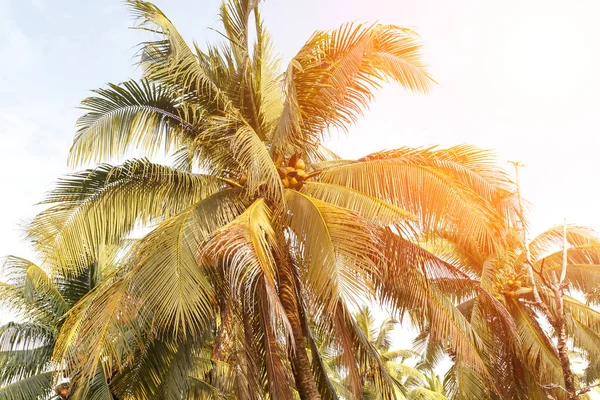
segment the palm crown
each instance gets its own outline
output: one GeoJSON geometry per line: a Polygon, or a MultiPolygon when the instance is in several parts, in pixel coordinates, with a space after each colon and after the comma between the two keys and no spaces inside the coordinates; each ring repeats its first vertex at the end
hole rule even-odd
{"type": "Polygon", "coordinates": [[[369,104],[375,88],[390,80],[416,92],[428,92],[433,82],[420,58],[418,38],[412,31],[392,25],[344,25],[337,30],[315,33],[282,71],[254,0],[228,0],[220,8],[225,43],[203,49],[188,46],[167,17],[154,4],[133,0],[127,3],[140,22],[139,28],[159,36],[141,45],[142,80],[110,85],[86,100],[68,161],[73,165],[120,160],[136,148],[149,157],[167,151],[174,155],[172,166],[158,165],[146,159],[133,159],[116,166],[105,164],[63,178],[45,200],[48,207],[30,224],[29,234],[53,272],[69,279],[97,262],[105,247],[118,245],[140,226],[154,227],[115,264],[112,272],[68,313],[53,352],[65,370],[73,392],[83,393],[100,368],[111,386],[111,395],[121,399],[198,398],[226,393],[235,398],[293,398],[295,391],[302,399],[337,398],[315,344],[314,331],[331,337],[343,349],[348,389],[354,398],[362,397],[359,371],[369,368],[374,389],[384,398],[394,398],[397,386],[350,311],[363,299],[373,299],[390,307],[398,316],[408,313],[426,334],[428,343],[451,351],[462,368],[478,376],[484,386],[494,380],[481,355],[482,339],[453,303],[464,293],[472,293],[480,269],[463,269],[430,252],[423,244],[437,236],[463,249],[492,254],[505,246],[505,231],[517,215],[513,186],[488,153],[465,145],[444,150],[403,148],[371,154],[357,160],[343,160],[321,144],[331,128],[349,129],[369,104]]]}

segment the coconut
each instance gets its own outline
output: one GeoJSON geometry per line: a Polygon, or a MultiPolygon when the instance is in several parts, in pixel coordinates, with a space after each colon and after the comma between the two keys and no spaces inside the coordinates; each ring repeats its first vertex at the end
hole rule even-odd
{"type": "Polygon", "coordinates": [[[67,399],[69,394],[69,384],[67,383],[62,383],[55,388],[56,393],[60,396],[61,399],[67,399]]]}
{"type": "Polygon", "coordinates": [[[297,172],[297,178],[300,180],[305,180],[308,176],[308,174],[302,169],[298,169],[297,172]]]}
{"type": "Polygon", "coordinates": [[[306,166],[304,161],[302,159],[298,159],[295,163],[294,167],[298,170],[304,170],[306,166]]]}

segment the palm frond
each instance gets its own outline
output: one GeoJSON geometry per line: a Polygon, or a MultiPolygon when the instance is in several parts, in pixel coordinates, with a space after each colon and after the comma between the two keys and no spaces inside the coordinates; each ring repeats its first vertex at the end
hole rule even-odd
{"type": "Polygon", "coordinates": [[[94,90],[95,96],[83,100],[81,107],[86,113],[77,120],[78,129],[69,154],[69,164],[73,166],[93,162],[112,162],[124,156],[132,150],[140,150],[147,156],[168,152],[177,142],[182,140],[187,136],[193,136],[195,131],[194,120],[189,121],[182,118],[175,95],[166,87],[144,80],[139,82],[131,80],[118,85],[109,83],[108,88],[94,90]]]}
{"type": "Polygon", "coordinates": [[[129,263],[131,270],[131,292],[141,303],[141,312],[146,313],[152,318],[152,324],[159,335],[166,334],[177,336],[185,336],[202,332],[207,320],[213,316],[214,287],[209,280],[210,272],[199,259],[201,243],[209,238],[212,232],[228,223],[239,215],[245,208],[244,200],[239,197],[239,191],[235,189],[228,189],[215,194],[190,207],[185,211],[166,220],[137,244],[134,248],[129,263]]]}
{"type": "Polygon", "coordinates": [[[255,16],[256,34],[257,40],[254,48],[253,61],[254,78],[253,81],[253,95],[255,99],[258,117],[258,129],[263,133],[262,137],[270,138],[275,128],[283,108],[283,94],[281,90],[281,84],[283,77],[280,68],[281,60],[275,53],[272,38],[264,25],[256,6],[254,10],[255,16]]]}
{"type": "Polygon", "coordinates": [[[47,258],[48,263],[66,276],[79,272],[85,267],[98,260],[104,246],[117,244],[137,225],[148,225],[177,214],[193,204],[223,188],[226,182],[215,176],[186,173],[142,159],[129,161],[120,166],[102,165],[95,169],[73,174],[60,180],[54,190],[48,194],[44,202],[51,206],[41,213],[30,223],[29,232],[37,247],[47,258]]]}
{"type": "Polygon", "coordinates": [[[77,398],[83,398],[91,400],[115,400],[113,395],[102,365],[100,365],[96,370],[94,375],[88,383],[77,389],[71,388],[70,393],[70,397],[77,398]]]}
{"type": "Polygon", "coordinates": [[[460,362],[455,362],[453,366],[447,372],[444,379],[444,389],[449,395],[450,399],[457,400],[468,400],[473,399],[492,400],[493,398],[489,389],[480,377],[480,375],[467,365],[460,362]]]}
{"type": "Polygon", "coordinates": [[[441,170],[409,159],[394,158],[388,159],[360,161],[345,165],[336,166],[323,170],[317,179],[321,182],[345,186],[381,200],[386,201],[417,216],[421,227],[425,232],[436,231],[444,231],[451,232],[461,246],[472,244],[491,253],[499,244],[499,233],[503,228],[504,222],[498,211],[492,208],[489,201],[481,196],[473,189],[441,170]],[[429,190],[422,190],[425,186],[429,190]]]}
{"type": "Polygon", "coordinates": [[[192,371],[196,356],[204,338],[200,337],[181,340],[168,339],[164,340],[157,340],[147,339],[145,343],[128,364],[110,382],[119,398],[126,399],[150,400],[160,397],[179,399],[187,390],[187,374],[192,371]]]}
{"type": "Polygon", "coordinates": [[[385,227],[391,225],[400,226],[405,223],[416,219],[412,214],[387,202],[371,196],[366,195],[359,191],[339,185],[316,182],[306,182],[302,189],[302,193],[334,205],[352,210],[359,215],[367,220],[385,227]]]}
{"type": "Polygon", "coordinates": [[[305,266],[305,278],[310,288],[318,297],[327,310],[333,310],[337,305],[338,298],[353,302],[366,294],[365,289],[370,287],[370,275],[375,271],[374,260],[378,254],[377,245],[378,237],[374,229],[367,222],[351,211],[300,193],[292,190],[286,190],[286,207],[285,214],[286,222],[294,233],[292,240],[302,243],[302,259],[305,266]]]}
{"type": "MultiPolygon", "coordinates": [[[[532,260],[539,260],[546,257],[555,252],[562,247],[563,241],[563,226],[559,225],[551,228],[538,235],[529,244],[532,260]]],[[[567,228],[567,243],[572,247],[582,247],[600,245],[598,234],[589,227],[568,225],[567,228]]]]}
{"type": "Polygon", "coordinates": [[[0,351],[0,384],[7,384],[33,376],[47,371],[51,366],[52,347],[51,344],[41,343],[36,347],[24,349],[14,348],[4,351],[0,351]]]}
{"type": "Polygon", "coordinates": [[[55,372],[46,372],[23,379],[5,386],[0,387],[0,400],[45,400],[53,390],[52,382],[53,383],[55,372]]]}
{"type": "Polygon", "coordinates": [[[282,116],[272,141],[273,150],[284,154],[289,146],[298,150],[313,151],[330,126],[346,129],[361,115],[372,99],[374,89],[380,87],[382,81],[395,80],[405,87],[415,91],[426,92],[430,89],[432,82],[420,58],[420,46],[414,33],[408,30],[392,25],[377,25],[346,24],[338,29],[328,32],[316,32],[291,61],[286,73],[285,91],[286,97],[282,116]]]}
{"type": "Polygon", "coordinates": [[[131,324],[138,315],[138,304],[128,289],[129,279],[128,274],[108,280],[87,295],[72,308],[68,314],[54,348],[54,358],[61,361],[66,367],[67,372],[73,379],[73,386],[84,386],[92,381],[97,372],[98,368],[104,368],[106,374],[110,375],[119,368],[126,363],[126,357],[133,353],[134,349],[138,344],[130,343],[127,331],[131,329],[131,324]]]}
{"type": "Polygon", "coordinates": [[[283,197],[282,190],[283,188],[275,165],[264,144],[260,139],[255,131],[248,125],[244,124],[237,131],[231,143],[232,156],[237,160],[247,173],[248,180],[247,187],[251,195],[261,191],[266,198],[275,200],[279,200],[283,197]]]}
{"type": "Polygon", "coordinates": [[[446,344],[464,366],[473,370],[486,385],[492,380],[490,375],[480,354],[483,348],[480,338],[473,328],[451,301],[442,294],[438,288],[429,284],[420,271],[418,265],[412,265],[406,262],[404,252],[398,250],[399,246],[393,246],[393,239],[382,246],[383,257],[378,266],[379,273],[374,277],[377,296],[383,304],[388,305],[400,316],[407,312],[411,313],[417,324],[422,327],[429,326],[428,337],[433,346],[442,343],[446,344]]]}
{"type": "Polygon", "coordinates": [[[243,67],[249,56],[249,21],[251,14],[255,9],[260,0],[227,0],[222,2],[220,9],[220,17],[224,27],[226,36],[229,41],[239,67],[243,67]]]}
{"type": "Polygon", "coordinates": [[[266,301],[271,326],[277,326],[281,323],[285,328],[287,335],[292,336],[291,327],[277,293],[275,285],[276,277],[275,255],[278,251],[274,228],[271,225],[271,211],[263,199],[259,199],[247,208],[244,212],[231,222],[213,233],[212,237],[205,246],[203,252],[217,258],[223,266],[224,273],[230,284],[231,292],[237,297],[245,297],[247,301],[251,302],[257,289],[261,291],[266,301]]]}
{"type": "Polygon", "coordinates": [[[209,74],[205,71],[198,58],[190,48],[169,19],[164,15],[160,9],[150,2],[138,0],[128,0],[127,2],[133,15],[139,20],[138,28],[157,33],[164,37],[159,40],[143,43],[141,51],[142,56],[140,63],[144,69],[144,77],[149,80],[162,83],[178,89],[188,97],[193,96],[197,101],[206,106],[213,105],[212,109],[205,107],[212,111],[217,108],[219,104],[224,107],[228,104],[228,100],[220,89],[210,78],[209,74]]]}
{"type": "Polygon", "coordinates": [[[420,388],[415,388],[410,390],[407,395],[407,400],[449,400],[445,395],[441,393],[435,392],[429,389],[422,387],[418,387],[420,388]]]}
{"type": "Polygon", "coordinates": [[[562,382],[562,374],[559,359],[550,339],[542,329],[536,320],[532,312],[525,307],[519,304],[511,309],[521,340],[526,360],[530,368],[535,368],[542,384],[550,382],[562,382]]]}
{"type": "MultiPolygon", "coordinates": [[[[25,310],[31,310],[30,306],[35,308],[49,318],[49,322],[58,320],[68,309],[68,305],[58,287],[44,270],[29,260],[14,256],[10,256],[6,258],[2,267],[3,271],[6,275],[8,283],[5,287],[7,291],[6,295],[1,295],[2,291],[0,288],[0,301],[5,301],[11,303],[19,309],[22,309],[17,303],[21,303],[25,310]]],[[[32,313],[27,313],[26,317],[31,317],[32,313]]]]}

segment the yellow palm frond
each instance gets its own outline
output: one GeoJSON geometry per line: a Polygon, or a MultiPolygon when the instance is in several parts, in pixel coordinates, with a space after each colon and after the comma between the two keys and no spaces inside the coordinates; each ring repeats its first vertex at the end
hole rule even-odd
{"type": "Polygon", "coordinates": [[[555,349],[546,333],[541,328],[534,314],[525,307],[518,305],[511,309],[521,340],[526,361],[530,368],[536,368],[538,378],[543,385],[549,382],[562,382],[562,372],[558,356],[555,349]]]}
{"type": "Polygon", "coordinates": [[[192,94],[204,104],[215,104],[227,105],[228,101],[221,90],[210,78],[208,73],[202,67],[197,57],[189,47],[170,20],[164,15],[160,9],[150,2],[138,0],[128,0],[127,2],[133,14],[139,21],[139,28],[162,34],[164,39],[145,43],[142,48],[142,57],[141,64],[144,69],[144,77],[150,80],[170,85],[176,87],[188,96],[192,94]]]}
{"type": "Polygon", "coordinates": [[[331,311],[337,307],[338,299],[354,302],[366,295],[371,286],[370,275],[376,272],[374,260],[378,254],[376,245],[378,238],[374,229],[367,222],[351,211],[300,193],[293,190],[285,189],[286,207],[283,216],[294,234],[289,239],[300,248],[306,283],[318,297],[326,309],[331,311]]]}
{"type": "Polygon", "coordinates": [[[504,222],[497,210],[493,209],[488,201],[468,186],[442,170],[403,159],[390,159],[388,160],[368,160],[330,168],[322,171],[318,178],[320,182],[345,186],[381,200],[389,202],[417,216],[419,220],[419,226],[426,232],[445,231],[452,234],[460,246],[471,244],[487,252],[491,252],[502,242],[498,234],[503,228],[504,222]]]}
{"type": "MultiPolygon", "coordinates": [[[[555,252],[561,248],[563,243],[563,225],[553,227],[538,235],[530,242],[529,246],[531,254],[533,260],[539,260],[555,252]]],[[[590,228],[582,226],[575,226],[569,225],[567,228],[567,242],[569,246],[585,248],[587,246],[600,245],[597,233],[590,228]]]]}
{"type": "Polygon", "coordinates": [[[346,24],[336,30],[328,32],[316,32],[291,61],[286,73],[285,92],[286,98],[281,119],[272,140],[273,151],[285,152],[290,145],[301,151],[312,152],[325,134],[328,127],[335,126],[345,129],[359,117],[372,99],[373,89],[379,87],[381,82],[387,80],[395,80],[405,87],[415,91],[425,92],[429,90],[433,82],[420,58],[420,46],[414,33],[406,29],[391,25],[377,25],[346,24]]]}
{"type": "Polygon", "coordinates": [[[96,162],[113,162],[123,157],[131,150],[142,150],[146,156],[150,156],[167,152],[180,141],[184,140],[186,136],[194,136],[196,131],[193,119],[182,117],[174,94],[168,88],[145,80],[138,82],[129,80],[119,85],[109,84],[108,88],[94,90],[95,96],[83,100],[81,107],[86,113],[77,120],[78,129],[69,153],[69,164],[74,167],[91,161],[96,162]]]}
{"type": "Polygon", "coordinates": [[[213,231],[227,224],[244,211],[246,204],[239,197],[239,190],[229,189],[215,194],[193,205],[183,212],[163,222],[133,248],[131,257],[127,261],[130,267],[130,291],[141,304],[140,311],[151,316],[154,328],[159,335],[168,334],[176,337],[202,333],[207,320],[214,315],[214,288],[209,279],[210,271],[198,262],[202,241],[208,240],[213,231]]]}
{"type": "Polygon", "coordinates": [[[302,193],[321,200],[328,203],[351,210],[359,215],[363,218],[381,226],[386,227],[392,225],[400,226],[408,221],[413,221],[417,218],[410,213],[392,204],[374,197],[363,194],[362,192],[339,185],[316,182],[306,182],[302,189],[302,193]]]}
{"type": "Polygon", "coordinates": [[[119,166],[102,165],[95,169],[74,174],[61,180],[54,191],[49,193],[44,203],[51,206],[38,215],[29,225],[29,235],[52,267],[67,276],[75,273],[98,259],[101,247],[118,243],[139,224],[144,225],[155,223],[160,219],[175,215],[200,200],[218,191],[226,185],[226,181],[215,176],[192,174],[179,171],[143,160],[134,160],[119,166]]]}
{"type": "Polygon", "coordinates": [[[231,222],[213,233],[211,238],[205,246],[203,252],[220,260],[223,265],[225,275],[230,284],[232,292],[237,297],[245,296],[250,303],[257,290],[263,291],[268,305],[268,313],[270,326],[277,326],[281,323],[284,327],[287,336],[292,337],[291,327],[277,293],[275,285],[276,277],[275,255],[278,251],[275,233],[271,225],[271,211],[263,199],[259,199],[249,206],[246,211],[231,222]]]}
{"type": "Polygon", "coordinates": [[[137,317],[138,305],[128,289],[128,274],[108,280],[95,290],[87,295],[70,310],[64,323],[54,349],[54,358],[63,362],[67,371],[81,383],[89,382],[94,376],[99,368],[104,368],[110,375],[125,363],[125,357],[134,352],[132,347],[138,344],[128,342],[129,336],[127,332],[131,327],[131,322],[137,317]]]}

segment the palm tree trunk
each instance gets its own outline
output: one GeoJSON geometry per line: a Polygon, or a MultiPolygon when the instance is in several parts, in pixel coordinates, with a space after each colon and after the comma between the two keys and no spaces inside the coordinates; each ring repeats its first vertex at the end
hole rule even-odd
{"type": "Polygon", "coordinates": [[[555,298],[557,313],[554,323],[554,328],[557,335],[557,347],[566,391],[568,400],[578,400],[579,396],[576,389],[574,375],[572,371],[568,351],[567,342],[568,338],[566,329],[564,305],[564,296],[565,282],[568,264],[567,241],[567,226],[565,217],[563,228],[563,256],[561,273],[560,278],[553,289],[555,298]]]}
{"type": "Polygon", "coordinates": [[[567,344],[567,336],[564,319],[555,326],[557,334],[557,346],[564,382],[568,400],[578,400],[579,398],[575,384],[574,374],[571,369],[567,344]]]}
{"type": "Polygon", "coordinates": [[[302,400],[320,400],[321,398],[313,375],[310,361],[306,349],[307,342],[303,332],[301,322],[292,273],[290,264],[284,261],[280,263],[279,273],[280,293],[281,302],[291,326],[294,339],[295,349],[291,350],[289,355],[293,373],[297,389],[302,400]]]}

